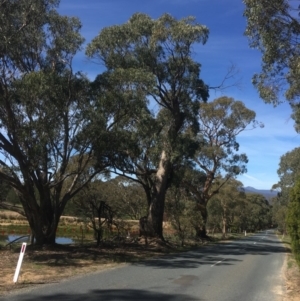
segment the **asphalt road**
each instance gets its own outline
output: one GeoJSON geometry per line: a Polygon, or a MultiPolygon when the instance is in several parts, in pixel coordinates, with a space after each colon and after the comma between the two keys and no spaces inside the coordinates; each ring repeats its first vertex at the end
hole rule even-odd
{"type": "Polygon", "coordinates": [[[35,300],[46,301],[55,300],[78,301],[99,301],[148,301],[152,300],[161,301],[193,301],[198,300],[221,301],[251,301],[255,300],[262,301],[273,301],[282,300],[282,295],[284,291],[282,271],[286,250],[272,230],[268,230],[237,241],[207,246],[200,249],[182,254],[167,256],[161,258],[128,265],[105,271],[71,279],[57,284],[43,285],[32,290],[0,298],[1,301],[24,301],[35,300]]]}

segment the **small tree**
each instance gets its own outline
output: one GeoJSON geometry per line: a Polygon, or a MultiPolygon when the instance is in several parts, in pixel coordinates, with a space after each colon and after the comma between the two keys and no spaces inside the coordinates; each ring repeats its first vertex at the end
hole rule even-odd
{"type": "Polygon", "coordinates": [[[74,201],[76,215],[88,220],[88,226],[92,227],[97,244],[98,247],[103,239],[103,234],[105,229],[111,231],[113,223],[114,213],[111,207],[107,203],[106,195],[101,192],[101,187],[92,183],[78,195],[74,201]]]}
{"type": "Polygon", "coordinates": [[[202,218],[200,213],[194,210],[195,206],[193,200],[189,199],[187,195],[184,190],[178,187],[172,187],[168,192],[166,200],[166,212],[167,220],[169,221],[176,232],[176,235],[180,241],[182,246],[183,246],[187,238],[195,238],[195,225],[198,225],[202,218]]]}

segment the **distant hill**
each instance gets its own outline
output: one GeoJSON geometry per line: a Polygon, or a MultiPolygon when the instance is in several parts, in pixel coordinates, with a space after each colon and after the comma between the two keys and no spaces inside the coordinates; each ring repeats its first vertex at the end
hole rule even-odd
{"type": "Polygon", "coordinates": [[[245,192],[247,193],[251,193],[260,194],[264,196],[267,200],[271,200],[270,199],[277,196],[277,192],[276,191],[266,190],[256,189],[252,187],[248,186],[246,187],[244,187],[245,192]]]}

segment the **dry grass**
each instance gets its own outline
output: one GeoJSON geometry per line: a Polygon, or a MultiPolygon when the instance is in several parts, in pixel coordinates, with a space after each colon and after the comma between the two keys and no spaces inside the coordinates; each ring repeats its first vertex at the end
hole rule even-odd
{"type": "Polygon", "coordinates": [[[290,251],[287,255],[284,268],[284,274],[286,282],[286,295],[284,301],[300,301],[300,268],[295,260],[290,248],[290,238],[288,237],[282,237],[283,239],[282,240],[286,247],[286,248],[290,250],[290,251]]]}
{"type": "Polygon", "coordinates": [[[5,210],[1,210],[0,213],[0,225],[28,225],[28,223],[25,217],[15,212],[5,210]]]}
{"type": "Polygon", "coordinates": [[[17,285],[13,283],[13,278],[19,255],[20,249],[10,250],[0,250],[0,264],[1,268],[0,273],[0,295],[4,295],[10,292],[30,286],[48,283],[58,282],[63,279],[92,272],[114,267],[117,265],[124,264],[159,255],[172,251],[169,246],[163,246],[154,241],[150,241],[146,247],[144,240],[137,243],[125,243],[121,246],[105,245],[100,248],[92,246],[75,246],[57,245],[53,247],[48,247],[38,248],[34,246],[28,246],[25,253],[20,275],[17,285]]]}

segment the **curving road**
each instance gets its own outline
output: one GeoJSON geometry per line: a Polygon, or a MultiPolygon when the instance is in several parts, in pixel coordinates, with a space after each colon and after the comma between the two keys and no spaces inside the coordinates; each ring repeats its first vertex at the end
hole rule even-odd
{"type": "Polygon", "coordinates": [[[282,269],[286,250],[271,229],[234,242],[212,245],[193,251],[141,262],[105,271],[71,279],[52,285],[44,285],[28,291],[3,297],[0,301],[30,301],[34,300],[45,301],[55,300],[78,301],[122,301],[194,301],[198,300],[217,301],[280,301],[284,292],[284,281],[282,275],[282,269]]]}

